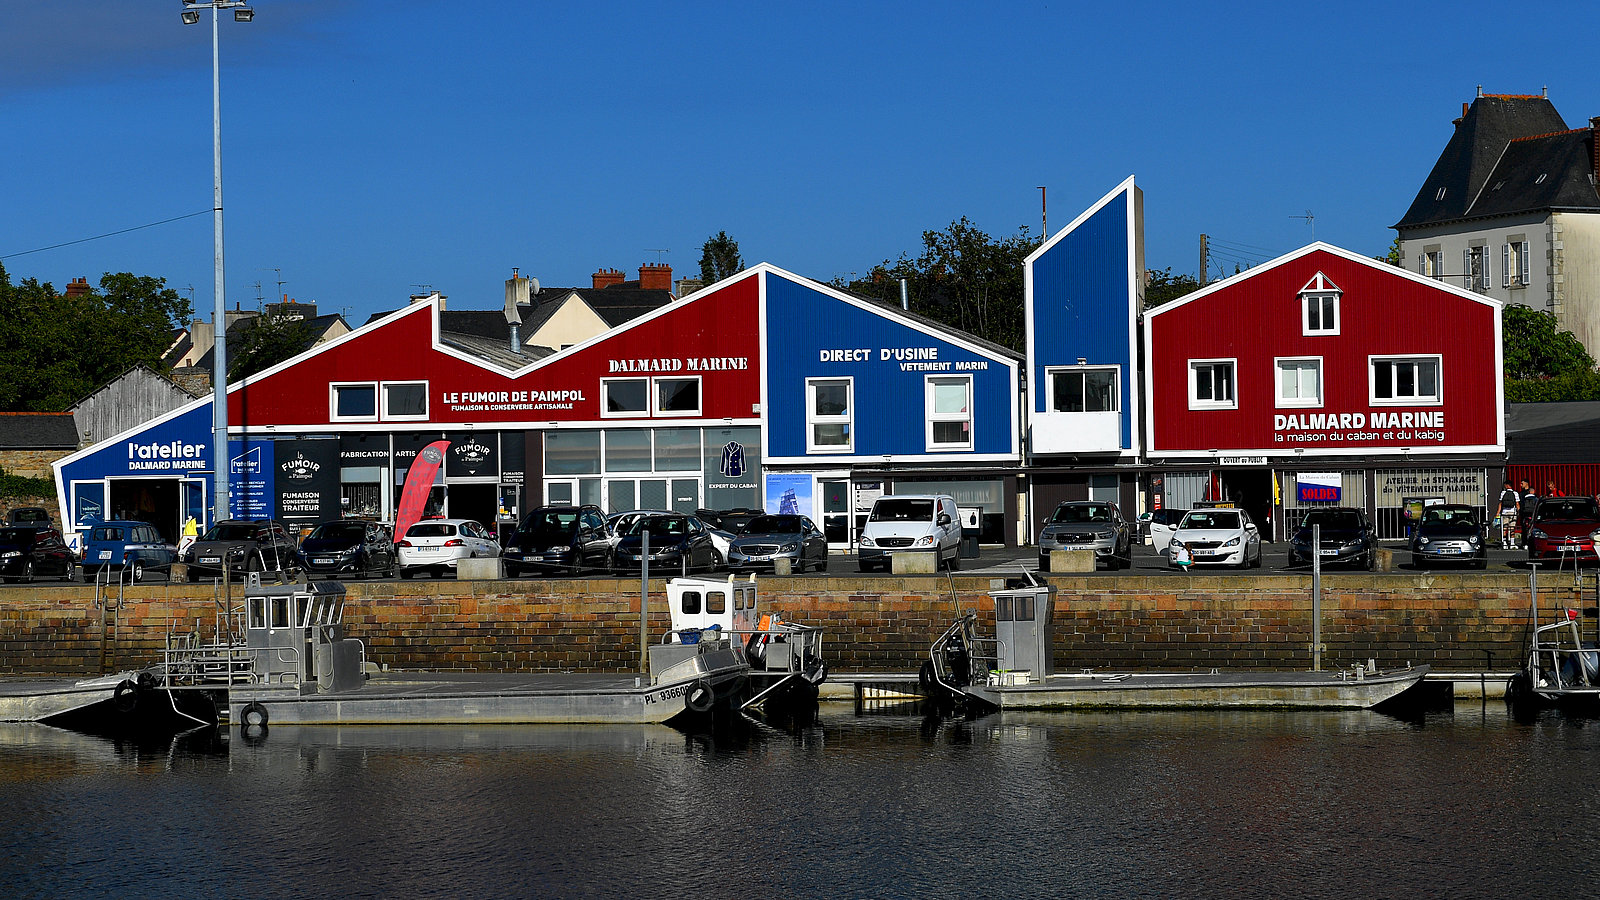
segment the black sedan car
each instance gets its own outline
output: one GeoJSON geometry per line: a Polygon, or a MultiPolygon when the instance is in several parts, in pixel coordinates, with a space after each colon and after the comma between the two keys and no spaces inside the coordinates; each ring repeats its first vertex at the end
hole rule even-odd
{"type": "Polygon", "coordinates": [[[648,532],[648,561],[651,568],[659,571],[676,570],[687,576],[691,571],[716,569],[723,562],[712,541],[711,530],[697,517],[680,514],[638,516],[618,538],[612,556],[613,572],[639,571],[645,558],[642,545],[643,535],[648,532]]]}
{"type": "Polygon", "coordinates": [[[1290,566],[1309,564],[1314,555],[1320,556],[1323,565],[1342,564],[1371,569],[1375,561],[1376,539],[1371,525],[1363,510],[1346,507],[1322,507],[1307,511],[1292,538],[1287,561],[1290,566]],[[1313,526],[1320,526],[1320,547],[1312,548],[1313,526]]]}
{"type": "Polygon", "coordinates": [[[1482,518],[1475,507],[1463,505],[1443,505],[1425,508],[1411,540],[1412,564],[1418,568],[1437,563],[1462,564],[1481,569],[1487,567],[1487,544],[1482,518]]]}
{"type": "Polygon", "coordinates": [[[790,559],[793,573],[805,573],[809,564],[821,571],[827,571],[828,559],[827,539],[808,517],[797,515],[761,515],[750,520],[741,535],[732,541],[727,560],[728,568],[734,572],[758,568],[773,569],[778,558],[790,559]]]}
{"type": "Polygon", "coordinates": [[[250,572],[277,571],[292,568],[295,564],[296,545],[283,525],[271,519],[227,520],[218,523],[185,550],[182,561],[186,564],[189,582],[199,581],[203,577],[220,577],[226,567],[230,577],[237,575],[241,577],[250,572]]]}
{"type": "Polygon", "coordinates": [[[75,578],[74,556],[58,532],[52,528],[37,528],[30,526],[11,526],[0,528],[0,576],[13,583],[30,582],[41,576],[57,577],[69,581],[75,578]]]}
{"type": "Polygon", "coordinates": [[[297,556],[300,567],[309,575],[336,578],[342,575],[364,577],[395,574],[397,567],[395,547],[392,535],[386,527],[378,523],[362,520],[340,520],[321,524],[301,541],[297,556]]]}
{"type": "Polygon", "coordinates": [[[608,566],[612,547],[612,537],[602,512],[597,506],[543,506],[530,512],[506,543],[501,555],[508,577],[518,577],[524,570],[549,570],[575,576],[608,566]]]}

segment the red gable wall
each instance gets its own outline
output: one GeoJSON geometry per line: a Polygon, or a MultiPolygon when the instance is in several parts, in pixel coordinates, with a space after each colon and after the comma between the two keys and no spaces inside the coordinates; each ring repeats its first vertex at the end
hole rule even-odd
{"type": "Polygon", "coordinates": [[[1263,450],[1272,453],[1358,452],[1363,449],[1492,446],[1498,444],[1501,381],[1497,353],[1496,307],[1410,278],[1383,264],[1365,264],[1321,249],[1245,278],[1195,300],[1150,314],[1147,354],[1151,396],[1151,451],[1263,450]],[[1368,356],[1441,354],[1442,404],[1373,405],[1369,399],[1368,356]],[[1236,409],[1189,410],[1189,360],[1237,357],[1236,409]],[[1314,408],[1277,408],[1275,387],[1276,357],[1323,357],[1323,404],[1314,408]],[[1301,290],[1320,270],[1340,288],[1340,335],[1303,336],[1301,290]],[[1443,427],[1417,426],[1417,413],[1443,414],[1443,427]],[[1334,413],[1336,424],[1319,427],[1305,417],[1334,413]],[[1388,422],[1394,413],[1410,416],[1409,427],[1388,422]],[[1299,416],[1299,426],[1275,421],[1280,416],[1299,416]],[[1383,425],[1374,428],[1374,414],[1382,414],[1383,425]]]}
{"type": "Polygon", "coordinates": [[[520,377],[467,361],[432,345],[433,314],[428,311],[402,312],[371,330],[309,356],[283,370],[231,391],[228,416],[233,426],[330,424],[330,382],[429,381],[429,423],[532,423],[600,420],[600,381],[602,377],[700,375],[703,419],[750,418],[760,399],[758,277],[751,276],[706,296],[671,306],[653,318],[627,325],[591,346],[543,364],[520,377]]]}

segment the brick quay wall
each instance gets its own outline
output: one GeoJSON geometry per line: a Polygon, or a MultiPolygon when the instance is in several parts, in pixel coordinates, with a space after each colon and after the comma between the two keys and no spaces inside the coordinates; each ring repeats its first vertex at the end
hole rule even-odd
{"type": "MultiPolygon", "coordinates": [[[[369,661],[400,669],[504,671],[635,671],[638,651],[637,580],[428,581],[348,584],[345,635],[364,640],[369,661]]],[[[1056,670],[1084,667],[1190,668],[1228,665],[1285,669],[1310,668],[1312,631],[1309,576],[1051,576],[1058,591],[1052,620],[1056,670]]],[[[1529,620],[1529,582],[1525,574],[1335,575],[1324,577],[1323,632],[1325,665],[1341,666],[1375,657],[1383,664],[1411,661],[1454,672],[1512,668],[1520,655],[1529,620]]],[[[119,608],[101,613],[92,585],[38,585],[0,589],[0,675],[87,675],[106,669],[138,668],[158,661],[168,629],[190,630],[198,620],[209,630],[217,609],[212,586],[156,583],[127,587],[119,608]]],[[[1002,584],[988,577],[956,576],[953,591],[947,578],[766,578],[759,583],[763,606],[826,632],[825,657],[835,671],[914,671],[958,609],[974,608],[991,624],[995,605],[985,592],[1002,584]]],[[[1556,605],[1579,606],[1571,573],[1539,576],[1544,622],[1556,605]]],[[[650,599],[653,640],[669,626],[663,581],[652,581],[650,599]]]]}

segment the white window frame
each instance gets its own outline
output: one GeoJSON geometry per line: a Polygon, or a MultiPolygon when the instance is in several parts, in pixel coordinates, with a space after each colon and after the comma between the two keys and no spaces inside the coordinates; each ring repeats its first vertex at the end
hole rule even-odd
{"type": "Polygon", "coordinates": [[[1239,384],[1237,358],[1188,359],[1188,408],[1192,410],[1219,409],[1236,409],[1238,405],[1239,384]],[[1227,401],[1219,401],[1212,399],[1199,399],[1197,389],[1198,380],[1197,373],[1200,367],[1212,367],[1226,364],[1232,373],[1230,380],[1231,396],[1227,401]]]}
{"type": "Polygon", "coordinates": [[[425,380],[409,380],[405,381],[385,381],[379,383],[379,404],[382,418],[387,421],[425,421],[429,419],[430,403],[430,395],[429,382],[425,380]],[[387,389],[392,386],[414,386],[419,384],[423,390],[423,412],[419,415],[394,414],[389,409],[389,399],[387,389]]]}
{"type": "Polygon", "coordinates": [[[1530,267],[1528,256],[1529,242],[1524,241],[1508,241],[1502,244],[1502,287],[1507,289],[1516,288],[1524,288],[1528,286],[1530,267]]]}
{"type": "Polygon", "coordinates": [[[1050,367],[1045,370],[1046,400],[1048,406],[1046,413],[1077,414],[1055,409],[1055,401],[1054,382],[1055,376],[1062,374],[1079,373],[1084,374],[1109,371],[1113,375],[1111,389],[1112,408],[1107,410],[1083,410],[1082,413],[1121,413],[1120,391],[1121,387],[1121,366],[1090,365],[1072,366],[1050,367]]]}
{"type": "Polygon", "coordinates": [[[1375,406],[1435,406],[1443,404],[1443,370],[1441,354],[1398,354],[1368,355],[1369,404],[1375,406]],[[1408,362],[1415,363],[1420,361],[1432,361],[1435,367],[1435,380],[1436,394],[1432,396],[1418,396],[1379,398],[1376,393],[1376,364],[1381,362],[1392,363],[1408,362]]]}
{"type": "Polygon", "coordinates": [[[855,432],[853,420],[854,406],[853,376],[806,378],[805,384],[807,453],[853,453],[855,432]],[[844,383],[847,393],[846,413],[842,415],[823,415],[816,412],[816,387],[821,384],[844,383]],[[820,444],[816,442],[816,425],[845,425],[847,440],[844,444],[820,444]]]}
{"type": "Polygon", "coordinates": [[[653,402],[653,388],[648,377],[629,377],[625,378],[602,378],[600,382],[600,417],[605,418],[642,418],[650,416],[653,402]],[[645,387],[644,407],[638,410],[610,411],[609,394],[611,385],[622,383],[643,383],[645,387]]]}
{"type": "Polygon", "coordinates": [[[649,398],[650,414],[656,417],[699,417],[704,409],[703,380],[699,375],[673,376],[659,376],[651,379],[649,398]],[[660,386],[667,381],[693,381],[696,385],[697,406],[692,410],[668,411],[660,409],[660,386]]]}
{"type": "Polygon", "coordinates": [[[329,407],[330,421],[337,422],[375,422],[379,420],[379,414],[382,400],[378,382],[329,382],[329,407]],[[372,415],[354,416],[343,416],[338,414],[338,388],[359,388],[370,388],[373,392],[373,411],[372,415]]]}
{"type": "Polygon", "coordinates": [[[1319,408],[1324,405],[1325,391],[1324,368],[1323,357],[1319,356],[1310,357],[1279,357],[1274,359],[1274,395],[1277,408],[1319,408]],[[1314,363],[1316,373],[1315,396],[1310,398],[1288,397],[1284,395],[1282,377],[1286,364],[1303,364],[1314,363]]]}
{"type": "Polygon", "coordinates": [[[1306,336],[1339,335],[1342,317],[1340,309],[1342,290],[1319,270],[1315,276],[1299,291],[1302,334],[1306,336]],[[1331,299],[1331,325],[1322,321],[1323,301],[1331,299]],[[1315,303],[1319,324],[1314,328],[1310,325],[1309,314],[1315,303]]]}
{"type": "Polygon", "coordinates": [[[973,379],[971,375],[925,375],[925,444],[928,452],[942,452],[972,450],[974,446],[974,408],[973,379]],[[967,408],[963,414],[934,414],[935,387],[938,383],[964,382],[966,388],[967,408]],[[938,442],[934,441],[935,423],[964,422],[968,425],[965,431],[967,439],[964,443],[938,442]]]}

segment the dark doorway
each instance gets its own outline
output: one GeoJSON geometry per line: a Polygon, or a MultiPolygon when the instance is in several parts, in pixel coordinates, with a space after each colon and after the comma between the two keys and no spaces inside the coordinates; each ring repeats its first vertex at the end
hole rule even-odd
{"type": "Polygon", "coordinates": [[[167,542],[177,544],[180,532],[182,512],[180,505],[178,479],[172,478],[110,479],[108,507],[111,513],[111,518],[146,522],[154,526],[167,542]]]}
{"type": "Polygon", "coordinates": [[[493,531],[497,519],[498,497],[498,485],[494,483],[481,484],[472,483],[468,484],[447,484],[447,503],[450,518],[469,519],[476,521],[493,531]]]}
{"type": "Polygon", "coordinates": [[[1271,470],[1223,469],[1218,471],[1223,491],[1221,499],[1232,502],[1238,507],[1244,509],[1258,528],[1263,541],[1274,541],[1274,520],[1273,516],[1274,500],[1271,470]]]}

